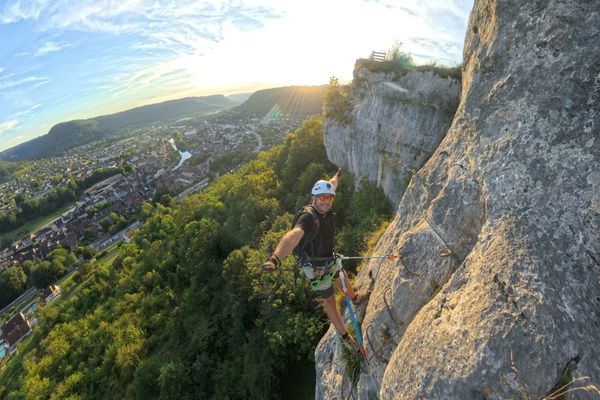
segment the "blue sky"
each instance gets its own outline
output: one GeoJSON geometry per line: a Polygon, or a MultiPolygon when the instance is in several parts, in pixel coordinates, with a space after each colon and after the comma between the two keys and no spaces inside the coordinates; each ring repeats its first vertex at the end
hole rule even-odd
{"type": "Polygon", "coordinates": [[[350,81],[355,59],[368,57],[372,50],[386,51],[397,41],[420,62],[433,61],[451,65],[461,63],[465,29],[474,0],[238,0],[234,1],[178,0],[0,0],[0,151],[46,133],[56,123],[122,111],[136,106],[189,96],[250,92],[266,87],[327,84],[332,75],[343,81],[350,81]]]}

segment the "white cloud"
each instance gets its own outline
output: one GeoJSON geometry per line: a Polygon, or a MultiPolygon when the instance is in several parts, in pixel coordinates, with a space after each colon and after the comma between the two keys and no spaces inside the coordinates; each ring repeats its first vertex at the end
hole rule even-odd
{"type": "Polygon", "coordinates": [[[2,8],[0,11],[0,22],[6,24],[18,22],[22,20],[29,20],[27,19],[37,20],[40,16],[45,8],[50,4],[50,1],[44,0],[21,0],[11,1],[9,0],[4,3],[2,8]]]}
{"type": "Polygon", "coordinates": [[[49,41],[45,43],[36,51],[35,56],[40,56],[51,53],[59,51],[67,47],[71,47],[72,45],[68,43],[64,42],[55,42],[49,41]]]}

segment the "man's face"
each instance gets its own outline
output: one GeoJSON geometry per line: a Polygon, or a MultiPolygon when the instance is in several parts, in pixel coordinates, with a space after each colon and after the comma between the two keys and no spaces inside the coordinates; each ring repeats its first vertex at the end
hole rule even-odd
{"type": "Polygon", "coordinates": [[[322,213],[323,214],[327,212],[331,209],[334,200],[334,196],[333,196],[329,194],[324,194],[322,195],[314,196],[314,205],[318,212],[322,213]]]}

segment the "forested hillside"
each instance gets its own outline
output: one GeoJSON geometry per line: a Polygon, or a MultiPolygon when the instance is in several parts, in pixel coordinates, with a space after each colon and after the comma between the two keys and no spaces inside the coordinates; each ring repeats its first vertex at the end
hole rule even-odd
{"type": "MultiPolygon", "coordinates": [[[[293,266],[291,257],[273,275],[263,275],[260,266],[290,226],[293,213],[309,200],[310,187],[315,180],[333,174],[337,168],[326,159],[321,118],[313,118],[287,137],[284,144],[265,152],[233,174],[225,175],[199,194],[188,198],[181,204],[167,202],[143,205],[144,225],[129,244],[123,245],[113,263],[80,272],[78,289],[40,311],[40,322],[33,335],[21,344],[18,358],[12,357],[0,373],[0,398],[15,399],[271,399],[311,398],[314,382],[302,383],[301,367],[312,366],[314,347],[328,325],[311,296],[308,283],[293,266]]],[[[355,193],[351,175],[344,174],[334,206],[337,212],[338,252],[355,255],[365,247],[364,239],[390,218],[390,207],[381,191],[366,183],[355,193]]],[[[308,376],[314,378],[314,370],[309,369],[308,376]]]]}
{"type": "Polygon", "coordinates": [[[135,127],[146,126],[153,123],[163,123],[174,121],[181,118],[203,115],[227,109],[240,104],[222,95],[210,95],[212,96],[191,97],[142,106],[118,113],[96,117],[99,125],[105,129],[114,131],[130,127],[135,127]]]}
{"type": "Polygon", "coordinates": [[[320,115],[324,97],[328,87],[326,84],[321,86],[298,86],[284,87],[260,90],[251,95],[243,104],[233,109],[245,114],[262,118],[270,113],[277,113],[297,115],[320,115]]]}

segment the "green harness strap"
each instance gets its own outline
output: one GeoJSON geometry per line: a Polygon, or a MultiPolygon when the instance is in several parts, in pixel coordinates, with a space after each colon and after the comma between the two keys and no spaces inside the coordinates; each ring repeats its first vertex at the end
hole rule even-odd
{"type": "Polygon", "coordinates": [[[317,278],[310,281],[311,286],[312,290],[318,290],[321,285],[330,284],[333,278],[333,274],[327,274],[321,278],[317,278]]]}
{"type": "Polygon", "coordinates": [[[339,259],[334,258],[331,263],[331,264],[327,266],[328,270],[327,273],[320,277],[310,280],[312,290],[319,290],[320,285],[325,285],[330,284],[337,272],[341,270],[341,258],[339,259]]]}

